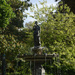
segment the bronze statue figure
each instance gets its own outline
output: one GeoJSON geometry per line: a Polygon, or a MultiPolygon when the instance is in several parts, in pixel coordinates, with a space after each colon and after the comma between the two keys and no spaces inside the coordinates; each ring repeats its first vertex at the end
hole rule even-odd
{"type": "Polygon", "coordinates": [[[34,32],[33,34],[34,36],[34,45],[35,47],[39,47],[41,45],[40,38],[40,27],[41,26],[37,25],[37,21],[35,21],[35,24],[33,28],[34,32]]]}

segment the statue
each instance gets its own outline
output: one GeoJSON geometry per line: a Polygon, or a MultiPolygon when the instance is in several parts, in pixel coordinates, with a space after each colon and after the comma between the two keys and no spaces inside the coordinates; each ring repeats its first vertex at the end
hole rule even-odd
{"type": "Polygon", "coordinates": [[[33,34],[34,36],[34,47],[39,47],[41,45],[40,38],[40,28],[38,24],[37,26],[37,21],[35,21],[35,24],[33,28],[34,32],[33,34]]]}

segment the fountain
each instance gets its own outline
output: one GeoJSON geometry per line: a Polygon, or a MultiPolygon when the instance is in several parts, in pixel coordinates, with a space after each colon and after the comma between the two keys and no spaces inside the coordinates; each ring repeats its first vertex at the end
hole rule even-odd
{"type": "MultiPolygon", "coordinates": [[[[33,32],[34,38],[34,47],[32,47],[32,49],[33,55],[26,55],[20,56],[18,57],[23,58],[27,61],[31,61],[30,62],[34,63],[34,66],[32,70],[32,75],[45,75],[45,70],[42,65],[43,64],[47,62],[45,61],[50,61],[50,59],[54,58],[52,57],[57,57],[59,55],[55,54],[48,54],[50,55],[46,54],[48,53],[42,54],[43,50],[44,47],[41,47],[40,36],[40,27],[41,26],[37,25],[37,21],[36,20],[34,27],[33,26],[34,34],[33,32]]],[[[31,64],[30,63],[30,65],[31,65],[31,64]]]]}

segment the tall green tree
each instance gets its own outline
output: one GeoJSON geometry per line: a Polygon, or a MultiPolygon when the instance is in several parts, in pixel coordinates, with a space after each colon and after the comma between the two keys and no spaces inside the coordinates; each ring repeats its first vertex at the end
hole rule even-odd
{"type": "MultiPolygon", "coordinates": [[[[2,39],[3,37],[4,31],[7,26],[11,20],[11,18],[15,17],[15,14],[14,14],[12,9],[8,3],[7,4],[6,0],[1,0],[0,3],[0,55],[1,57],[0,58],[2,58],[1,54],[2,56],[5,52],[3,47],[5,47],[2,42],[4,39],[2,39]]],[[[0,62],[0,68],[2,66],[1,63],[1,59],[0,62]]],[[[1,68],[0,70],[1,72],[1,68]]]]}
{"type": "MultiPolygon", "coordinates": [[[[6,68],[6,72],[7,70],[6,75],[8,72],[9,75],[14,74],[12,75],[17,74],[17,68],[16,70],[17,62],[18,61],[19,61],[17,57],[18,54],[28,53],[29,52],[25,50],[26,48],[26,43],[25,45],[26,41],[24,44],[24,40],[26,40],[26,32],[20,31],[20,33],[17,27],[23,27],[21,26],[15,26],[18,24],[15,22],[19,22],[22,21],[20,24],[22,25],[23,23],[23,11],[28,8],[28,3],[27,2],[23,2],[18,0],[6,0],[8,1],[4,0],[1,0],[0,3],[0,24],[1,22],[0,27],[2,29],[0,35],[0,55],[5,53],[6,55],[6,63],[7,61],[6,68]],[[16,13],[16,17],[14,19],[10,19],[15,16],[16,13]],[[17,24],[14,24],[12,23],[16,23],[17,24]],[[2,30],[5,29],[4,31],[2,30]],[[25,9],[24,7],[25,5],[25,9]],[[13,33],[14,31],[14,35],[13,33]]],[[[1,64],[1,59],[0,62],[0,69],[2,65],[1,64]]],[[[1,55],[0,59],[2,57],[1,55]]],[[[0,71],[1,73],[1,68],[0,71]]],[[[24,70],[24,67],[23,68],[24,70]]]]}
{"type": "MultiPolygon", "coordinates": [[[[16,15],[16,17],[12,19],[10,23],[6,29],[5,34],[10,34],[15,35],[15,38],[16,36],[18,40],[18,37],[22,37],[20,35],[20,31],[19,33],[18,31],[19,28],[23,28],[23,17],[28,17],[24,15],[23,16],[23,12],[28,9],[28,6],[29,8],[32,4],[28,2],[31,0],[20,1],[22,0],[8,0],[7,3],[10,4],[11,8],[12,6],[13,11],[16,15]]],[[[20,38],[19,40],[21,40],[20,38]]]]}
{"type": "MultiPolygon", "coordinates": [[[[13,11],[16,15],[17,16],[13,19],[12,20],[11,24],[15,26],[21,28],[19,27],[23,27],[23,17],[24,17],[23,13],[26,9],[27,11],[29,6],[30,7],[32,4],[27,2],[31,1],[29,0],[23,0],[25,1],[17,0],[9,0],[7,1],[9,5],[10,3],[11,8],[12,6],[13,11]]],[[[26,17],[26,16],[25,15],[25,17],[26,17]]]]}
{"type": "Polygon", "coordinates": [[[14,14],[12,9],[9,4],[7,4],[6,0],[1,0],[0,3],[0,28],[4,28],[8,25],[11,18],[14,17],[14,14]]]}

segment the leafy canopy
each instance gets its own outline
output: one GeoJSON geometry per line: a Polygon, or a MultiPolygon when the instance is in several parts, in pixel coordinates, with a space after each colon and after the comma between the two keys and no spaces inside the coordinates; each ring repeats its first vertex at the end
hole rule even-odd
{"type": "Polygon", "coordinates": [[[5,28],[9,23],[10,19],[15,16],[12,10],[12,9],[9,4],[7,4],[6,0],[0,0],[0,26],[1,28],[5,28]]]}

